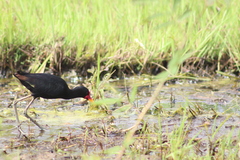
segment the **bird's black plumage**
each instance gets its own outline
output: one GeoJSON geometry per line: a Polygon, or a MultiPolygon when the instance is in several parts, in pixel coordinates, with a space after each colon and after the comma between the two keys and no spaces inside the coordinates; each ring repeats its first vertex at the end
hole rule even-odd
{"type": "Polygon", "coordinates": [[[89,90],[86,87],[82,86],[77,87],[71,90],[63,79],[57,76],[49,74],[39,73],[35,73],[35,74],[18,71],[14,76],[19,79],[22,84],[28,89],[32,92],[32,96],[38,98],[36,97],[40,97],[48,99],[53,99],[57,98],[70,99],[80,97],[87,99],[91,99],[89,90]]]}
{"type": "MultiPolygon", "coordinates": [[[[35,73],[35,74],[18,71],[18,72],[13,75],[21,82],[22,86],[23,85],[29,90],[31,91],[31,95],[21,98],[13,102],[15,114],[18,123],[20,126],[20,122],[18,116],[16,105],[18,102],[30,97],[32,97],[32,99],[26,107],[24,113],[25,117],[29,118],[30,120],[42,130],[44,129],[32,118],[26,113],[33,102],[37,97],[41,97],[47,99],[54,99],[58,98],[69,99],[80,97],[84,98],[90,101],[93,101],[90,95],[89,91],[86,87],[82,86],[77,87],[73,89],[69,89],[69,88],[67,84],[63,79],[57,76],[48,74],[40,73],[35,73]]],[[[22,134],[23,132],[20,127],[19,125],[18,127],[19,130],[22,134]]]]}

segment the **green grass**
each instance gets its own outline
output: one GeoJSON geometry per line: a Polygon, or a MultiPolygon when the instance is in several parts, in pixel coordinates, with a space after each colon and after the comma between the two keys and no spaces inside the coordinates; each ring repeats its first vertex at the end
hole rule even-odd
{"type": "MultiPolygon", "coordinates": [[[[0,64],[2,68],[18,69],[20,65],[32,69],[33,72],[42,72],[47,68],[53,68],[60,70],[65,66],[70,66],[73,68],[82,68],[86,65],[84,72],[87,72],[87,68],[91,68],[93,73],[92,80],[95,98],[103,98],[103,100],[96,100],[96,105],[102,105],[107,110],[109,104],[115,103],[118,99],[104,99],[103,94],[105,87],[110,85],[106,82],[110,78],[111,72],[116,66],[123,69],[128,69],[132,72],[136,71],[140,72],[147,69],[152,64],[156,63],[163,66],[163,61],[168,61],[168,70],[160,75],[156,76],[154,80],[161,80],[162,84],[170,76],[175,77],[183,60],[190,57],[198,57],[213,60],[217,60],[219,71],[224,62],[220,61],[225,55],[231,56],[233,66],[239,71],[239,62],[240,56],[239,52],[240,40],[239,24],[240,4],[237,0],[204,1],[200,0],[195,1],[189,0],[184,1],[176,0],[153,1],[135,0],[59,0],[51,1],[43,0],[39,1],[19,0],[15,1],[0,1],[1,14],[0,15],[0,64]],[[105,81],[100,81],[100,73],[104,71],[109,72],[105,81]],[[94,65],[97,69],[93,68],[94,65]]],[[[231,134],[227,135],[225,139],[219,139],[219,143],[215,142],[211,142],[213,146],[218,144],[219,152],[214,155],[212,148],[208,148],[209,152],[203,156],[193,154],[197,144],[192,143],[194,139],[186,139],[189,141],[183,141],[186,137],[185,124],[187,118],[184,114],[180,127],[168,134],[169,139],[166,143],[157,143],[156,149],[150,148],[154,151],[163,150],[162,155],[163,158],[175,159],[182,158],[187,154],[193,159],[211,159],[212,157],[229,158],[233,159],[237,157],[238,145],[233,146],[231,134]]],[[[128,146],[134,144],[132,140],[135,128],[124,140],[122,153],[119,157],[124,156],[136,158],[142,151],[137,149],[133,150],[128,146]]],[[[156,89],[152,97],[139,116],[139,122],[136,123],[136,128],[144,116],[161,88],[161,84],[156,89]]],[[[135,93],[131,92],[129,100],[130,107],[135,98],[135,93]]],[[[209,135],[209,141],[214,141],[218,128],[213,131],[214,135],[209,135]]],[[[114,153],[121,150],[122,145],[113,149],[114,153]]],[[[161,132],[156,133],[159,138],[156,142],[161,142],[161,132]]],[[[153,139],[149,136],[147,140],[153,139]]],[[[143,136],[148,137],[147,133],[143,136]]]]}
{"type": "MultiPolygon", "coordinates": [[[[186,58],[193,57],[204,58],[208,60],[217,60],[219,71],[224,63],[220,60],[226,55],[230,57],[232,61],[232,65],[238,70],[240,57],[239,50],[240,43],[239,22],[239,11],[240,5],[237,0],[201,1],[194,1],[188,0],[184,1],[176,0],[172,1],[164,0],[160,1],[128,0],[116,0],[112,1],[108,0],[81,0],[55,0],[49,1],[45,0],[39,1],[17,0],[19,1],[0,1],[1,12],[0,17],[0,49],[1,53],[0,62],[2,68],[9,68],[13,70],[22,65],[26,68],[30,68],[34,72],[42,72],[47,68],[53,68],[60,70],[65,66],[70,66],[73,68],[85,68],[84,73],[90,67],[93,74],[91,81],[93,85],[94,94],[96,99],[95,105],[103,106],[107,110],[109,104],[117,103],[118,99],[104,99],[103,94],[104,90],[112,71],[116,66],[127,70],[131,73],[135,71],[144,71],[148,73],[147,67],[151,64],[158,64],[163,68],[167,66],[163,66],[163,61],[168,61],[168,67],[165,71],[154,78],[157,82],[161,81],[149,101],[143,109],[136,123],[135,127],[137,127],[158,94],[164,81],[171,77],[175,77],[179,71],[179,67],[186,58]],[[100,79],[100,74],[104,71],[110,73],[104,77],[105,81],[100,79]]],[[[169,134],[169,140],[165,143],[157,143],[159,144],[154,151],[163,149],[162,157],[169,157],[169,159],[176,159],[188,155],[193,159],[203,158],[210,159],[213,157],[224,157],[225,151],[229,151],[227,157],[236,158],[239,147],[236,144],[233,149],[231,135],[217,143],[213,142],[213,145],[219,145],[219,155],[213,155],[212,148],[208,148],[209,152],[203,156],[199,156],[193,153],[194,144],[191,138],[184,142],[186,136],[185,123],[188,117],[183,116],[180,127],[169,134]]],[[[112,149],[116,155],[116,151],[122,151],[122,155],[118,153],[120,158],[125,155],[136,158],[142,150],[133,150],[128,146],[133,143],[134,131],[138,128],[134,128],[127,136],[124,141],[123,145],[112,149]]],[[[129,97],[129,108],[134,100],[136,93],[132,92],[129,97]]],[[[210,138],[209,134],[209,141],[213,140],[218,127],[210,138]]],[[[157,142],[162,142],[160,131],[157,136],[159,138],[157,142]]]]}
{"type": "Polygon", "coordinates": [[[7,66],[12,69],[21,65],[34,68],[30,63],[38,61],[32,65],[41,64],[47,56],[51,56],[46,67],[53,67],[60,70],[59,64],[63,66],[68,65],[76,68],[85,65],[84,61],[91,59],[97,61],[96,53],[101,55],[102,64],[111,69],[115,66],[128,68],[134,63],[137,67],[138,71],[145,67],[149,63],[156,63],[161,64],[163,60],[170,60],[177,50],[184,54],[188,52],[194,53],[193,57],[202,57],[220,60],[224,54],[229,55],[238,67],[240,58],[239,49],[239,10],[240,6],[237,0],[203,1],[192,1],[188,0],[184,1],[177,0],[171,1],[166,0],[162,1],[126,0],[116,0],[112,1],[98,0],[95,1],[87,0],[80,1],[76,0],[35,1],[20,0],[16,1],[1,1],[0,29],[1,59],[3,68],[7,66]]]}

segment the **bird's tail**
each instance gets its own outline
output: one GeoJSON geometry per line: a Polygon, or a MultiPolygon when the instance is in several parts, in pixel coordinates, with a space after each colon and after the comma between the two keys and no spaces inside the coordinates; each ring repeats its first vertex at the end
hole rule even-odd
{"type": "Polygon", "coordinates": [[[28,73],[21,71],[17,71],[17,73],[13,74],[17,79],[25,81],[23,80],[27,80],[27,77],[23,75],[26,75],[28,73]]]}
{"type": "Polygon", "coordinates": [[[13,74],[16,78],[20,80],[20,81],[25,87],[31,91],[33,91],[34,87],[29,81],[29,79],[27,75],[30,74],[25,72],[19,71],[16,72],[18,73],[13,74]]]}

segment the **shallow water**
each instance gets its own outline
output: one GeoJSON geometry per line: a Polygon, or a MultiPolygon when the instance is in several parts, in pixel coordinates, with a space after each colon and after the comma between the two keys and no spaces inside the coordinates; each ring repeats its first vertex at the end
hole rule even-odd
{"type": "MultiPolygon", "coordinates": [[[[216,111],[223,112],[227,110],[228,114],[230,112],[239,113],[240,96],[240,92],[238,89],[240,86],[238,81],[227,79],[223,79],[221,80],[209,81],[197,83],[193,81],[182,80],[177,81],[173,84],[166,83],[159,94],[156,101],[155,105],[160,105],[167,109],[176,107],[180,105],[184,105],[186,103],[202,105],[200,106],[207,110],[214,108],[216,111]]],[[[145,104],[149,99],[154,90],[156,85],[147,84],[149,85],[143,85],[138,87],[137,101],[133,102],[141,106],[145,104]]],[[[136,83],[140,83],[138,79],[131,78],[133,79],[128,80],[127,88],[123,86],[124,82],[118,81],[114,82],[116,87],[121,91],[124,92],[127,90],[131,93],[131,86],[136,83]]],[[[144,84],[144,80],[140,82],[144,84]]]]}
{"type": "MultiPolygon", "coordinates": [[[[149,79],[136,77],[132,77],[124,80],[112,80],[109,84],[113,89],[104,92],[106,98],[117,98],[121,97],[121,103],[116,104],[112,104],[108,106],[111,111],[111,115],[107,115],[94,110],[89,110],[89,105],[84,103],[79,103],[79,99],[67,100],[56,99],[50,100],[39,99],[34,102],[29,110],[29,114],[35,119],[46,129],[44,133],[40,134],[39,129],[27,120],[23,115],[23,110],[29,101],[22,101],[17,104],[22,128],[29,136],[34,138],[34,141],[42,142],[51,141],[58,138],[59,136],[80,135],[87,131],[82,128],[84,126],[96,126],[104,127],[107,125],[112,125],[119,129],[125,129],[132,126],[135,122],[138,114],[151,97],[156,85],[149,83],[149,79]],[[137,91],[133,102],[129,103],[127,98],[134,90],[137,83],[137,91]],[[110,121],[111,116],[115,118],[110,121]]],[[[199,106],[207,113],[213,110],[221,114],[240,114],[239,106],[240,102],[240,92],[237,90],[239,86],[238,82],[228,79],[219,80],[197,83],[191,81],[183,80],[174,82],[175,84],[166,83],[144,120],[150,126],[154,126],[159,123],[159,113],[166,114],[166,118],[162,120],[163,131],[168,132],[174,129],[174,127],[180,123],[181,115],[176,117],[169,118],[168,114],[175,111],[179,108],[186,106],[194,107],[199,106]]],[[[14,79],[5,79],[1,81],[0,110],[0,118],[1,122],[0,135],[0,148],[9,153],[15,153],[14,149],[9,150],[10,141],[18,137],[19,133],[15,127],[16,123],[13,108],[9,106],[10,102],[14,100],[16,96],[21,97],[29,93],[25,88],[20,86],[18,82],[14,79]]],[[[192,123],[193,131],[188,133],[190,137],[194,136],[198,131],[195,129],[202,124],[208,115],[203,117],[199,116],[192,123]]],[[[236,127],[237,129],[240,125],[234,123],[239,121],[239,116],[233,118],[228,120],[222,129],[236,127]]],[[[78,83],[79,79],[71,78],[66,78],[72,87],[78,83]]],[[[218,125],[227,117],[221,117],[219,121],[214,123],[214,127],[218,125]]],[[[207,135],[199,134],[200,138],[207,135]]],[[[26,152],[26,149],[21,149],[21,152],[26,152]]],[[[112,138],[116,138],[113,133],[112,138]]],[[[18,143],[14,141],[16,147],[18,143]]],[[[237,130],[234,135],[238,134],[237,130]]]]}

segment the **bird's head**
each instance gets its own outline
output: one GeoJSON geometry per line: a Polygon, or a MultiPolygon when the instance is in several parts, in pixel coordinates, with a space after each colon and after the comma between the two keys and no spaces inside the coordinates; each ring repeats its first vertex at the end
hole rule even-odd
{"type": "Polygon", "coordinates": [[[93,102],[93,100],[90,95],[90,91],[85,87],[84,86],[80,86],[78,87],[77,87],[73,89],[74,91],[78,96],[79,97],[81,97],[90,101],[91,102],[93,102]]]}
{"type": "Polygon", "coordinates": [[[90,101],[91,102],[93,102],[93,100],[90,95],[90,91],[89,94],[84,97],[86,99],[90,101]]]}

